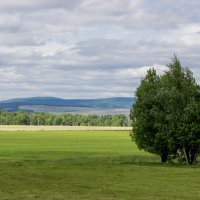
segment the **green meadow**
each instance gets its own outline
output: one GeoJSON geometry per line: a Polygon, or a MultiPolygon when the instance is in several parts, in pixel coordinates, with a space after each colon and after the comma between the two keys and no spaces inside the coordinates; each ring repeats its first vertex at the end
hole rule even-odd
{"type": "Polygon", "coordinates": [[[144,152],[137,149],[136,145],[131,141],[128,131],[29,131],[4,132],[0,131],[0,200],[31,200],[35,199],[48,200],[123,200],[163,200],[174,200],[186,200],[200,199],[200,166],[190,167],[172,164],[160,164],[159,157],[144,152]]]}

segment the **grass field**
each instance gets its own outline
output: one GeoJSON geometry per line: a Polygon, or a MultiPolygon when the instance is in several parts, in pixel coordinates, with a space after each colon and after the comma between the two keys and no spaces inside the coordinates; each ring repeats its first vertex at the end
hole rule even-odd
{"type": "Polygon", "coordinates": [[[37,131],[33,132],[21,131],[12,132],[4,131],[0,131],[0,200],[31,200],[35,199],[50,200],[95,200],[93,199],[102,200],[144,200],[148,199],[153,200],[167,199],[186,200],[200,199],[200,192],[199,188],[200,182],[199,176],[200,172],[199,166],[194,167],[190,167],[174,165],[163,165],[159,163],[159,158],[138,150],[133,142],[131,142],[128,131],[37,131]]]}

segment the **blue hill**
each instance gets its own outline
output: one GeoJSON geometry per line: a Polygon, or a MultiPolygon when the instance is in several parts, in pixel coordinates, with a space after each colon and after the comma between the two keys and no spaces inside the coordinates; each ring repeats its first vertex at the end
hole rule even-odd
{"type": "Polygon", "coordinates": [[[49,106],[70,107],[78,107],[104,109],[130,109],[134,101],[134,98],[119,97],[111,98],[88,99],[64,99],[53,97],[32,97],[28,98],[20,98],[12,99],[0,102],[0,109],[4,109],[12,111],[18,111],[20,108],[20,106],[31,106],[38,105],[49,106]]]}

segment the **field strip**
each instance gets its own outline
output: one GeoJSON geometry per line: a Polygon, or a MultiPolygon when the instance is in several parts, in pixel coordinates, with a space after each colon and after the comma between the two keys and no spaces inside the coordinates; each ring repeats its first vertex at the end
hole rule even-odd
{"type": "Polygon", "coordinates": [[[106,130],[111,131],[127,131],[131,130],[131,127],[110,127],[92,126],[42,126],[20,125],[0,125],[0,131],[38,131],[42,130],[46,131],[57,130],[63,130],[70,131],[81,130],[90,131],[97,130],[102,131],[106,130]]]}

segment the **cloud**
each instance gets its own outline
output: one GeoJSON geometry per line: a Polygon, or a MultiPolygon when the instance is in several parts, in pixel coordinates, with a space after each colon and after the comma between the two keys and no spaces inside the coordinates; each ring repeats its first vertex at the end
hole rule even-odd
{"type": "Polygon", "coordinates": [[[161,74],[167,64],[175,52],[182,61],[183,66],[189,66],[198,82],[200,84],[199,73],[200,75],[199,61],[200,47],[199,43],[200,39],[200,2],[197,0],[186,1],[182,0],[175,2],[170,0],[166,1],[128,0],[112,0],[108,1],[104,0],[75,0],[71,1],[65,0],[22,0],[18,1],[8,0],[0,3],[0,89],[3,95],[0,99],[29,96],[56,96],[66,98],[89,98],[119,96],[132,96],[141,79],[149,68],[153,67],[161,74]]]}
{"type": "Polygon", "coordinates": [[[38,10],[45,10],[59,8],[71,9],[81,2],[80,0],[75,0],[71,1],[67,0],[41,0],[43,1],[37,0],[28,0],[30,1],[22,0],[18,1],[13,0],[9,0],[1,2],[0,7],[1,10],[7,12],[12,11],[20,12],[18,11],[27,12],[38,10]]]}
{"type": "Polygon", "coordinates": [[[156,73],[161,74],[166,70],[166,66],[162,65],[157,65],[155,64],[151,66],[145,66],[138,68],[131,68],[121,69],[117,71],[117,75],[120,77],[127,78],[141,78],[145,76],[147,72],[150,68],[153,68],[158,72],[156,73]]]}

